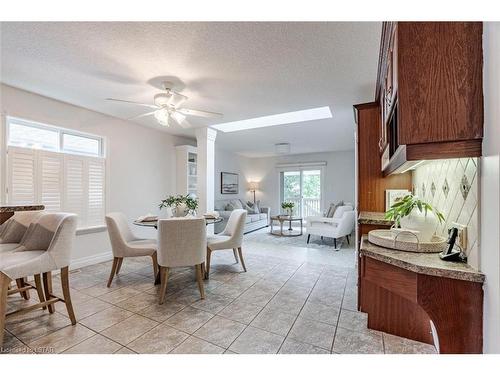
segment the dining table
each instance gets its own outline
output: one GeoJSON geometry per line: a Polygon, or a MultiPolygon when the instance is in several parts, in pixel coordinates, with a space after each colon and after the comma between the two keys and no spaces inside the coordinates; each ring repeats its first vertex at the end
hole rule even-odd
{"type": "MultiPolygon", "coordinates": [[[[158,227],[158,220],[138,221],[136,220],[132,222],[134,225],[153,228],[157,229],[158,227]]],[[[207,218],[205,216],[206,225],[211,225],[222,222],[223,218],[222,217],[212,218],[213,217],[207,218]]],[[[158,272],[155,276],[155,280],[154,285],[159,285],[161,281],[160,280],[160,273],[158,272]]]]}

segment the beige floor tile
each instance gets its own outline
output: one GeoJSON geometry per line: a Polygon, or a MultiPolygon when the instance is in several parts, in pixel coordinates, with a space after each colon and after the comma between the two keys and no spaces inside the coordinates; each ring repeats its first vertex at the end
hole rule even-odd
{"type": "Polygon", "coordinates": [[[5,354],[10,354],[16,352],[18,348],[22,348],[26,345],[13,335],[8,332],[4,329],[4,336],[3,343],[0,348],[0,353],[5,354]]]}
{"type": "Polygon", "coordinates": [[[246,291],[249,287],[237,285],[234,285],[226,283],[220,283],[217,287],[212,290],[211,293],[214,294],[220,295],[232,298],[236,298],[246,291]]]}
{"type": "Polygon", "coordinates": [[[182,343],[189,335],[174,328],[163,324],[154,328],[134,341],[127,345],[127,347],[138,353],[142,353],[157,354],[161,353],[166,354],[182,343]]]}
{"type": "Polygon", "coordinates": [[[105,282],[101,284],[98,284],[88,288],[82,289],[81,288],[80,292],[88,295],[94,297],[98,297],[103,295],[106,294],[114,292],[124,287],[125,286],[117,286],[113,284],[108,288],[105,282]]]}
{"type": "Polygon", "coordinates": [[[193,335],[207,341],[224,348],[228,348],[231,344],[245,328],[246,326],[240,323],[219,316],[215,316],[195,332],[193,335]]]}
{"type": "Polygon", "coordinates": [[[191,305],[193,307],[215,314],[219,312],[232,302],[235,299],[228,297],[224,296],[210,293],[206,293],[205,299],[199,300],[191,305]]]}
{"type": "Polygon", "coordinates": [[[133,315],[133,313],[129,311],[113,306],[106,309],[81,320],[79,323],[97,332],[101,332],[101,331],[110,327],[124,320],[133,315]]]}
{"type": "Polygon", "coordinates": [[[101,334],[123,345],[126,345],[153,328],[159,323],[149,319],[138,315],[133,315],[126,319],[121,322],[110,327],[101,332],[101,334]]]}
{"type": "Polygon", "coordinates": [[[262,309],[262,306],[256,305],[243,301],[235,300],[221,311],[217,315],[245,324],[249,324],[257,315],[262,309]]]}
{"type": "Polygon", "coordinates": [[[16,321],[11,323],[8,318],[7,321],[6,328],[19,339],[24,342],[30,341],[58,330],[64,327],[71,325],[70,319],[59,313],[50,314],[45,310],[35,310],[36,316],[29,314],[22,314],[16,317],[16,321]]]}
{"type": "Polygon", "coordinates": [[[346,329],[363,332],[368,330],[367,323],[368,325],[368,315],[365,313],[354,311],[346,310],[342,309],[340,313],[339,321],[338,326],[346,329]]]}
{"type": "Polygon", "coordinates": [[[116,304],[127,299],[140,294],[141,292],[128,286],[119,289],[113,292],[105,294],[99,297],[100,299],[104,301],[112,304],[116,304]]]}
{"type": "Polygon", "coordinates": [[[137,354],[137,353],[130,349],[126,347],[122,347],[121,349],[114,353],[115,354],[137,354]]]}
{"type": "Polygon", "coordinates": [[[335,333],[335,326],[333,326],[319,322],[299,317],[294,324],[289,334],[289,338],[323,348],[330,351],[335,333]]]}
{"type": "Polygon", "coordinates": [[[166,301],[164,304],[160,305],[157,302],[137,313],[141,315],[158,322],[163,322],[172,316],[186,307],[187,306],[173,301],[166,301]]]}
{"type": "Polygon", "coordinates": [[[347,354],[383,354],[384,352],[382,338],[380,334],[369,331],[363,332],[350,330],[338,327],[336,333],[333,348],[334,353],[347,354]]]}
{"type": "Polygon", "coordinates": [[[165,323],[178,329],[191,334],[199,328],[214,316],[214,315],[205,311],[201,310],[188,306],[165,321],[165,323]]]}
{"type": "Polygon", "coordinates": [[[386,354],[436,354],[437,352],[434,346],[416,341],[411,340],[404,338],[384,333],[383,332],[384,348],[386,354]]]}
{"type": "Polygon", "coordinates": [[[287,313],[291,314],[298,315],[303,306],[305,302],[305,298],[299,297],[288,296],[284,294],[278,295],[278,294],[268,303],[267,307],[287,313]]]}
{"type": "Polygon", "coordinates": [[[142,310],[154,304],[158,304],[158,296],[145,293],[141,293],[125,300],[116,303],[116,307],[117,306],[126,310],[131,311],[137,313],[142,310]]]}
{"type": "Polygon", "coordinates": [[[337,307],[331,306],[310,302],[308,301],[303,307],[300,313],[300,316],[306,319],[314,320],[332,325],[337,325],[339,314],[339,310],[337,307]]]}
{"type": "Polygon", "coordinates": [[[261,289],[255,286],[248,289],[240,296],[239,296],[237,300],[244,302],[250,303],[264,307],[270,300],[274,297],[275,293],[271,291],[261,289]]]}
{"type": "MultiPolygon", "coordinates": [[[[112,306],[110,304],[95,298],[90,299],[80,303],[73,303],[74,310],[77,320],[83,319],[98,312],[99,312],[104,310],[112,306]]],[[[66,316],[68,316],[67,310],[63,304],[59,309],[60,313],[66,316]]]]}
{"type": "Polygon", "coordinates": [[[116,352],[122,348],[122,345],[119,344],[101,335],[97,334],[89,338],[84,341],[64,351],[63,354],[111,354],[116,352]]]}
{"type": "Polygon", "coordinates": [[[213,344],[198,338],[191,336],[183,342],[173,350],[169,354],[220,354],[224,353],[224,348],[219,347],[213,344]]]}
{"type": "Polygon", "coordinates": [[[69,348],[85,340],[90,337],[95,335],[95,332],[77,323],[75,326],[68,326],[34,340],[28,341],[27,343],[30,348],[37,353],[48,353],[46,354],[60,353],[69,348]]]}
{"type": "Polygon", "coordinates": [[[288,338],[284,342],[279,351],[280,354],[327,354],[331,353],[328,350],[321,348],[305,343],[301,342],[288,338]]]}
{"type": "Polygon", "coordinates": [[[250,325],[264,330],[270,332],[283,336],[287,335],[289,331],[297,317],[296,315],[291,314],[278,310],[272,308],[266,307],[261,311],[258,315],[250,324],[250,325]]]}
{"type": "Polygon", "coordinates": [[[284,339],[284,337],[253,327],[248,326],[229,348],[230,350],[240,354],[272,354],[277,353],[284,339]]]}
{"type": "Polygon", "coordinates": [[[197,301],[201,300],[201,297],[199,292],[197,288],[195,290],[194,288],[184,289],[170,296],[168,294],[168,285],[167,288],[167,296],[166,300],[168,301],[172,301],[186,305],[189,305],[196,302],[197,301]]]}

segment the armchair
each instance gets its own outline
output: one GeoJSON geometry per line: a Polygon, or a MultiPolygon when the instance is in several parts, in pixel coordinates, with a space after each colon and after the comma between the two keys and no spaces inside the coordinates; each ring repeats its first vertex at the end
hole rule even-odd
{"type": "Polygon", "coordinates": [[[309,243],[311,235],[316,235],[324,237],[334,238],[334,246],[336,250],[340,250],[337,247],[337,239],[345,236],[348,243],[349,243],[349,236],[354,229],[355,221],[355,212],[352,206],[340,206],[335,212],[334,216],[330,218],[328,217],[314,216],[306,218],[307,243],[309,243]]]}

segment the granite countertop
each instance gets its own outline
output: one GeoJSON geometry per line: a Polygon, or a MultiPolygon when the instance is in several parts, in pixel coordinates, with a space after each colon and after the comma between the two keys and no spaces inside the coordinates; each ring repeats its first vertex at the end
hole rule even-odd
{"type": "Polygon", "coordinates": [[[385,213],[383,212],[373,212],[361,211],[359,214],[358,219],[358,223],[360,224],[383,225],[391,226],[393,223],[393,221],[385,218],[385,213]]]}
{"type": "Polygon", "coordinates": [[[371,258],[417,273],[426,275],[437,276],[467,281],[483,283],[485,278],[484,274],[465,263],[446,262],[440,259],[438,254],[434,253],[416,253],[390,249],[378,246],[370,243],[366,236],[362,236],[361,242],[360,253],[371,258]]]}
{"type": "Polygon", "coordinates": [[[0,206],[0,213],[12,212],[21,211],[33,211],[44,210],[46,206],[42,205],[18,205],[16,206],[0,206]]]}

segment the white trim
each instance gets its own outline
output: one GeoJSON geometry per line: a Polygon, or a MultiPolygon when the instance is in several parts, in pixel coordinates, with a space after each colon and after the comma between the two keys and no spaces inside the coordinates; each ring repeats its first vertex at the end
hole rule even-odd
{"type": "Polygon", "coordinates": [[[71,261],[70,268],[72,270],[73,270],[100,263],[108,261],[113,259],[113,255],[111,251],[107,251],[99,254],[85,257],[79,258],[74,261],[71,261]]]}
{"type": "Polygon", "coordinates": [[[321,167],[326,167],[328,162],[324,161],[320,161],[318,162],[314,162],[294,163],[286,163],[276,164],[276,168],[279,169],[283,169],[283,170],[292,168],[293,169],[297,170],[298,169],[310,168],[321,167]]]}

